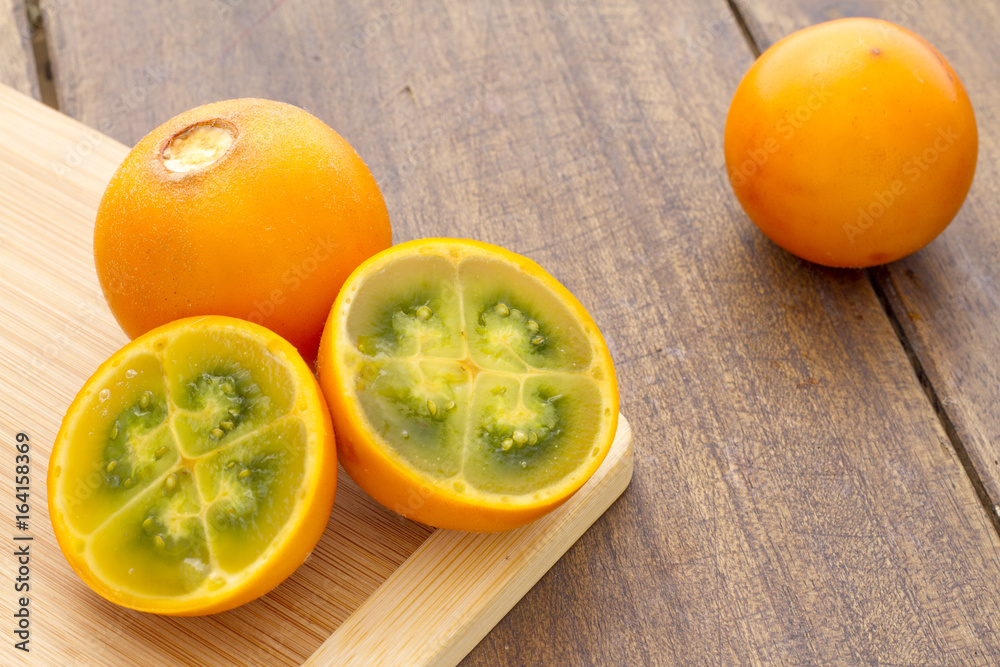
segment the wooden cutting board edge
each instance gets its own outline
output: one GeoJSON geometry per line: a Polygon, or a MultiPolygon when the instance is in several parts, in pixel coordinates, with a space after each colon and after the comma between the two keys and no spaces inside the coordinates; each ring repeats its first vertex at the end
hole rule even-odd
{"type": "Polygon", "coordinates": [[[389,664],[455,666],[585,532],[626,489],[633,475],[633,431],[623,415],[619,415],[618,429],[608,455],[594,476],[560,508],[523,528],[502,533],[465,533],[438,529],[302,664],[307,666],[389,664]]]}
{"type": "MultiPolygon", "coordinates": [[[[621,414],[609,454],[593,477],[560,508],[523,528],[502,533],[488,534],[436,530],[335,630],[304,664],[360,664],[455,665],[463,658],[624,491],[631,479],[633,468],[633,438],[630,425],[621,414]]],[[[97,191],[127,148],[102,134],[0,84],[0,109],[25,123],[38,122],[57,125],[66,136],[51,140],[61,142],[46,149],[68,151],[65,163],[47,163],[44,155],[33,155],[23,165],[35,179],[51,171],[59,176],[60,187],[72,190],[79,201],[88,201],[89,193],[97,191]],[[71,162],[85,150],[88,159],[71,162]]]]}

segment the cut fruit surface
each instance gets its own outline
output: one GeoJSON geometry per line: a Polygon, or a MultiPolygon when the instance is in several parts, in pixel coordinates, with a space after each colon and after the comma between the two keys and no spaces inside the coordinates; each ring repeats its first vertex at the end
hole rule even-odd
{"type": "Polygon", "coordinates": [[[71,404],[55,442],[48,470],[49,511],[56,537],[70,564],[90,587],[112,602],[143,611],[174,615],[199,615],[227,610],[266,593],[292,573],[303,562],[323,533],[332,507],[336,484],[336,452],[328,411],[315,379],[292,345],[263,327],[229,317],[202,317],[176,321],[152,331],[122,348],[98,369],[71,404]]]}
{"type": "Polygon", "coordinates": [[[577,299],[534,262],[496,246],[467,240],[427,239],[397,245],[364,262],[346,282],[328,320],[320,348],[318,377],[331,407],[342,466],[360,486],[383,505],[417,521],[444,528],[479,531],[505,530],[527,523],[560,505],[593,474],[611,446],[618,419],[618,392],[612,361],[598,328],[577,299]]]}

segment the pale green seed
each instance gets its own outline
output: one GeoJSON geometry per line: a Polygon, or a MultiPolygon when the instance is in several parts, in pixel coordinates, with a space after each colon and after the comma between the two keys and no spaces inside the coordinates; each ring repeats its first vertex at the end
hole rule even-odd
{"type": "Polygon", "coordinates": [[[506,317],[510,315],[510,310],[506,304],[502,303],[498,303],[493,310],[502,317],[506,317]]]}
{"type": "Polygon", "coordinates": [[[502,449],[505,451],[509,450],[513,446],[514,442],[512,438],[505,438],[502,442],[502,449]]]}
{"type": "Polygon", "coordinates": [[[455,401],[451,400],[449,400],[445,407],[446,407],[446,411],[451,411],[455,409],[456,405],[455,401]]]}
{"type": "Polygon", "coordinates": [[[117,460],[114,460],[107,464],[106,471],[109,474],[113,472],[117,466],[118,463],[117,460]]]}
{"type": "Polygon", "coordinates": [[[221,428],[215,427],[217,428],[212,429],[210,433],[213,438],[218,439],[223,437],[225,433],[221,428]]]}
{"type": "Polygon", "coordinates": [[[236,464],[235,461],[232,461],[227,464],[226,468],[229,469],[233,468],[235,465],[236,464]]]}
{"type": "Polygon", "coordinates": [[[224,382],[219,386],[222,392],[227,395],[233,395],[235,390],[234,386],[231,382],[224,382]]]}
{"type": "Polygon", "coordinates": [[[522,312],[518,309],[514,308],[510,310],[510,317],[519,319],[523,316],[522,312]]]}
{"type": "Polygon", "coordinates": [[[119,428],[117,422],[116,422],[113,427],[111,431],[110,436],[112,440],[117,439],[117,438],[119,434],[119,428]]]}
{"type": "Polygon", "coordinates": [[[251,475],[251,471],[248,469],[243,469],[238,475],[238,479],[245,479],[251,475]]]}
{"type": "Polygon", "coordinates": [[[161,548],[165,548],[165,541],[162,535],[158,534],[154,537],[154,541],[157,547],[161,548]]]}
{"type": "Polygon", "coordinates": [[[172,491],[175,487],[177,483],[177,477],[173,474],[171,474],[166,477],[165,482],[165,486],[168,491],[172,491]]]}
{"type": "Polygon", "coordinates": [[[147,390],[140,395],[138,403],[140,408],[145,411],[149,407],[153,397],[153,393],[147,390]]]}
{"type": "Polygon", "coordinates": [[[129,477],[124,482],[124,487],[129,488],[134,485],[135,482],[134,482],[133,478],[129,477]]]}
{"type": "Polygon", "coordinates": [[[417,307],[416,314],[420,320],[425,321],[429,319],[432,314],[432,310],[425,305],[418,308],[417,307]]]}
{"type": "Polygon", "coordinates": [[[166,446],[162,446],[154,452],[154,458],[157,460],[161,458],[166,454],[168,450],[166,446]]]}
{"type": "Polygon", "coordinates": [[[153,526],[154,521],[152,517],[148,517],[143,521],[142,526],[143,528],[148,530],[149,529],[153,526]]]}
{"type": "Polygon", "coordinates": [[[528,435],[520,430],[515,430],[512,435],[513,441],[519,445],[524,445],[528,440],[528,435]]]}
{"type": "Polygon", "coordinates": [[[220,427],[226,431],[230,431],[235,427],[234,422],[230,421],[224,421],[220,423],[220,427]]]}
{"type": "Polygon", "coordinates": [[[432,400],[427,400],[427,406],[430,416],[432,417],[436,416],[437,412],[437,407],[436,403],[432,400]]]}
{"type": "Polygon", "coordinates": [[[537,333],[540,328],[538,323],[534,319],[529,319],[526,323],[526,328],[532,333],[537,333]]]}
{"type": "Polygon", "coordinates": [[[536,445],[538,441],[538,436],[533,430],[530,434],[528,444],[532,446],[536,445]]]}
{"type": "Polygon", "coordinates": [[[542,336],[536,336],[530,341],[534,345],[539,345],[545,341],[545,338],[542,336]]]}

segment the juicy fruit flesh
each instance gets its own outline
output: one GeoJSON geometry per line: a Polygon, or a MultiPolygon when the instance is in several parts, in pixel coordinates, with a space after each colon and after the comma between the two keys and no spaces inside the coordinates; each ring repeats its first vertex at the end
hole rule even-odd
{"type": "Polygon", "coordinates": [[[442,257],[424,256],[404,259],[368,278],[354,300],[345,328],[348,344],[339,346],[342,364],[353,374],[353,388],[370,427],[403,462],[458,495],[507,499],[511,496],[528,496],[536,501],[569,477],[590,457],[601,454],[593,439],[610,412],[599,384],[605,374],[584,328],[551,291],[538,281],[507,264],[478,257],[464,259],[457,265],[442,257]]]}
{"type": "Polygon", "coordinates": [[[135,596],[183,596],[205,590],[214,592],[239,583],[245,567],[265,555],[294,512],[306,470],[309,435],[296,403],[291,372],[258,340],[208,331],[181,331],[167,344],[140,350],[118,363],[80,406],[73,442],[59,462],[56,473],[73,548],[102,580],[135,596]]]}

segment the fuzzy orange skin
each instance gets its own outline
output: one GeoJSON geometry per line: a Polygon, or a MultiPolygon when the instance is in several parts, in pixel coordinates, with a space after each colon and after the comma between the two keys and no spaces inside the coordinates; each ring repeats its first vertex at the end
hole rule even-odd
{"type": "Polygon", "coordinates": [[[314,375],[292,346],[273,332],[255,324],[224,317],[196,317],[175,321],[141,336],[118,351],[98,367],[91,379],[120,364],[129,350],[191,327],[233,326],[251,330],[266,339],[268,348],[275,354],[286,357],[295,373],[306,408],[302,413],[311,417],[309,426],[321,445],[315,448],[306,495],[301,501],[303,506],[297,526],[273,556],[236,589],[197,601],[139,597],[108,584],[93,572],[86,561],[72,549],[73,538],[57,496],[63,491],[57,470],[64,449],[71,446],[73,435],[66,422],[88,397],[89,382],[83,386],[67,410],[67,415],[54,442],[47,473],[48,509],[53,530],[63,554],[78,576],[94,591],[111,602],[135,610],[168,616],[196,616],[220,613],[242,605],[268,593],[290,576],[301,566],[325,532],[334,501],[337,483],[337,450],[328,408],[314,375]]]}
{"type": "Polygon", "coordinates": [[[102,289],[112,312],[130,339],[175,319],[197,315],[227,315],[262,324],[283,336],[311,363],[315,357],[325,319],[343,281],[360,262],[391,244],[390,222],[383,198],[369,169],[347,142],[323,122],[297,107],[269,100],[239,99],[209,104],[181,114],[152,131],[134,147],[114,175],[99,205],[94,237],[95,262],[102,289]],[[193,124],[215,119],[227,121],[237,128],[236,141],[222,158],[204,170],[182,173],[167,171],[161,153],[174,136],[193,124]]]}
{"type": "Polygon", "coordinates": [[[500,532],[520,527],[552,511],[569,499],[599,467],[609,451],[616,430],[619,410],[619,395],[610,354],[594,321],[577,299],[563,286],[535,262],[500,247],[476,241],[460,239],[432,238],[398,244],[363,263],[346,282],[330,314],[320,347],[317,366],[319,381],[330,407],[337,439],[338,459],[342,467],[359,486],[382,505],[410,519],[435,527],[472,532],[500,532]],[[605,367],[610,370],[612,415],[605,440],[599,443],[601,454],[594,458],[579,483],[562,494],[544,502],[522,505],[495,505],[472,502],[442,486],[431,483],[387,454],[378,436],[371,431],[359,406],[344,389],[352,378],[346,376],[336,360],[336,330],[349,310],[346,300],[351,298],[353,284],[361,280],[366,271],[378,271],[378,262],[397,254],[416,253],[433,246],[447,249],[456,259],[472,249],[485,251],[515,264],[523,271],[542,279],[584,325],[590,329],[601,343],[596,351],[605,367]]]}
{"type": "Polygon", "coordinates": [[[759,57],[742,80],[731,103],[725,129],[725,156],[731,184],[748,217],[776,244],[806,260],[833,267],[865,267],[890,262],[919,250],[945,229],[961,207],[973,180],[979,140],[971,102],[958,76],[937,50],[917,35],[891,23],[871,18],[848,18],[815,25],[784,38],[759,57]]]}

